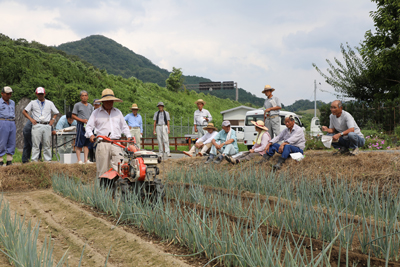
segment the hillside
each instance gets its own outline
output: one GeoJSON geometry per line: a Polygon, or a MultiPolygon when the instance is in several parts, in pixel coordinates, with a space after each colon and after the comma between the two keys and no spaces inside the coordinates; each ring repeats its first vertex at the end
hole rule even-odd
{"type": "MultiPolygon", "coordinates": [[[[289,105],[283,107],[283,110],[294,112],[302,111],[311,109],[314,110],[314,101],[313,101],[301,99],[300,100],[296,100],[293,104],[289,105]]],[[[317,100],[317,109],[326,104],[323,101],[317,100]]]]}
{"type": "Polygon", "coordinates": [[[207,103],[207,108],[213,115],[217,126],[223,120],[220,111],[232,108],[240,105],[240,103],[227,99],[220,99],[214,96],[199,94],[193,91],[181,91],[177,93],[170,92],[165,88],[153,83],[145,83],[134,77],[128,79],[110,74],[104,70],[100,70],[75,58],[71,59],[62,53],[53,53],[52,48],[48,48],[51,53],[47,52],[44,45],[40,45],[41,49],[37,48],[37,42],[32,42],[13,40],[3,35],[0,41],[0,87],[11,86],[14,92],[12,99],[17,102],[23,97],[35,99],[34,89],[40,85],[46,88],[46,97],[54,102],[60,111],[64,111],[64,102],[70,107],[79,100],[79,90],[88,90],[90,101],[101,97],[101,93],[104,88],[112,88],[116,96],[122,99],[124,103],[116,103],[116,107],[126,114],[130,112],[129,108],[133,102],[138,104],[142,115],[146,114],[150,121],[152,121],[151,115],[157,110],[156,105],[158,101],[163,101],[171,115],[180,118],[192,118],[195,108],[194,101],[202,97],[207,103]]]}
{"type": "MultiPolygon", "coordinates": [[[[151,82],[163,87],[165,86],[165,81],[169,76],[170,72],[155,65],[148,59],[132,51],[111,39],[100,35],[93,35],[77,41],[69,42],[55,47],[70,55],[76,55],[100,69],[105,69],[109,74],[120,75],[125,78],[134,77],[145,82],[151,82]]],[[[263,100],[239,87],[239,102],[249,105],[256,106],[263,106],[263,100]]],[[[227,98],[235,100],[235,90],[221,90],[219,91],[207,92],[206,94],[214,95],[220,98],[227,98]]],[[[195,76],[184,76],[184,84],[196,84],[200,82],[207,82],[212,80],[206,78],[195,76]]],[[[199,92],[199,90],[194,91],[199,92]]]]}

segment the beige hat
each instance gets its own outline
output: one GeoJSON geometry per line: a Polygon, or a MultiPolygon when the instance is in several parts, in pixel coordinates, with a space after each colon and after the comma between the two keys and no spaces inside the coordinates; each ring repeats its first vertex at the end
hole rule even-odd
{"type": "Polygon", "coordinates": [[[267,126],[266,128],[264,122],[261,120],[256,121],[258,122],[252,121],[250,122],[255,125],[257,127],[264,130],[268,131],[268,130],[267,126]]]}
{"type": "Polygon", "coordinates": [[[101,99],[98,100],[98,102],[108,101],[123,102],[122,100],[117,98],[114,96],[114,92],[110,89],[107,88],[102,91],[102,95],[101,99]]]}
{"type": "Polygon", "coordinates": [[[216,127],[215,128],[213,123],[208,123],[206,127],[202,128],[205,130],[209,129],[213,129],[217,131],[218,130],[216,127]]]}
{"type": "Polygon", "coordinates": [[[195,101],[196,106],[198,103],[203,103],[204,106],[206,103],[204,100],[200,99],[196,100],[198,101],[195,101]]]}
{"type": "Polygon", "coordinates": [[[139,110],[139,109],[136,103],[132,104],[132,107],[130,108],[131,110],[135,109],[139,110]]]}
{"type": "Polygon", "coordinates": [[[11,87],[5,86],[7,87],[3,87],[2,90],[3,93],[12,93],[13,91],[11,87]]]}
{"type": "Polygon", "coordinates": [[[269,85],[265,85],[264,90],[261,92],[263,93],[268,90],[270,90],[274,91],[276,90],[269,85]]]}

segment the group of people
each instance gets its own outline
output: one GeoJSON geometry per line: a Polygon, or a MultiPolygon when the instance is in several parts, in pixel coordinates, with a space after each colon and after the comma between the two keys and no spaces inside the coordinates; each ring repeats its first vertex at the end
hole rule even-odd
{"type": "MultiPolygon", "coordinates": [[[[258,157],[262,158],[256,163],[262,163],[270,160],[275,153],[281,154],[277,162],[273,167],[278,170],[292,153],[299,153],[304,154],[305,144],[305,134],[303,128],[295,123],[295,119],[293,115],[287,115],[284,120],[286,128],[281,132],[280,126],[281,122],[280,114],[281,104],[279,98],[273,95],[274,89],[269,85],[265,85],[263,92],[267,97],[264,103],[264,120],[255,121],[251,121],[255,128],[257,135],[252,148],[248,151],[239,153],[237,143],[236,132],[232,129],[229,121],[223,121],[222,126],[222,130],[218,132],[218,130],[211,121],[212,117],[204,107],[205,102],[200,99],[196,103],[199,109],[195,111],[194,116],[195,129],[198,133],[199,138],[189,151],[182,152],[189,157],[199,156],[203,156],[208,153],[208,157],[204,164],[214,163],[219,164],[225,159],[232,164],[237,164],[258,157]],[[203,124],[208,121],[207,127],[203,124]],[[199,128],[203,130],[200,133],[199,128]]],[[[338,100],[332,102],[331,106],[330,127],[322,126],[322,131],[325,131],[332,139],[332,146],[339,150],[334,155],[342,154],[357,155],[360,147],[364,146],[365,140],[357,124],[352,116],[342,108],[342,103],[338,100]]]]}
{"type": "MultiPolygon", "coordinates": [[[[237,164],[258,157],[262,157],[260,163],[269,160],[276,153],[282,154],[274,167],[279,169],[291,153],[303,153],[305,146],[305,138],[303,129],[295,123],[295,119],[292,114],[285,117],[286,128],[280,132],[280,114],[281,104],[279,98],[273,96],[274,88],[267,84],[262,92],[267,96],[264,105],[264,120],[252,121],[257,135],[252,148],[248,151],[239,153],[236,134],[229,121],[223,121],[219,132],[212,122],[212,116],[208,110],[204,109],[205,101],[200,99],[195,102],[198,108],[194,113],[194,129],[198,134],[198,140],[192,148],[183,153],[191,157],[208,155],[206,164],[212,163],[220,164],[224,159],[233,164],[237,164]]],[[[119,109],[113,108],[113,103],[123,101],[115,97],[112,89],[105,89],[102,93],[102,98],[94,100],[93,105],[88,102],[88,94],[85,90],[80,92],[81,101],[75,104],[73,110],[60,118],[55,129],[59,130],[72,126],[76,126],[75,150],[79,163],[93,163],[89,158],[96,135],[104,135],[116,140],[120,139],[123,133],[128,139],[135,138],[136,143],[140,144],[143,131],[143,123],[137,104],[132,104],[132,112],[124,117],[119,109]],[[84,154],[83,162],[81,158],[82,149],[84,154]]],[[[23,162],[38,161],[43,153],[44,161],[51,161],[51,143],[52,127],[59,112],[52,101],[45,99],[46,92],[42,86],[35,89],[37,99],[32,101],[24,108],[23,113],[28,120],[23,130],[24,140],[23,162]]],[[[344,154],[357,155],[365,142],[363,135],[351,114],[343,110],[342,103],[338,100],[331,102],[330,125],[321,127],[332,139],[332,146],[339,150],[334,154],[344,154]]],[[[12,99],[12,87],[2,87],[0,103],[0,166],[4,165],[3,157],[6,153],[6,165],[12,164],[16,141],[15,110],[15,104],[12,99]]],[[[158,109],[153,116],[154,124],[153,133],[157,136],[159,147],[159,156],[171,156],[169,147],[170,119],[169,113],[165,111],[163,101],[157,104],[158,109]]],[[[96,165],[98,174],[106,171],[109,165],[106,161],[112,161],[111,165],[115,168],[121,156],[119,149],[106,142],[101,142],[97,147],[96,165]]],[[[72,140],[60,139],[61,146],[68,150],[65,145],[72,140]]]]}

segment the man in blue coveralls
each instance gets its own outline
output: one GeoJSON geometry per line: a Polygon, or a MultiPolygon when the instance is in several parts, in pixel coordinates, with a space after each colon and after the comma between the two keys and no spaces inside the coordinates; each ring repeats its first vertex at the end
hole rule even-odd
{"type": "Polygon", "coordinates": [[[13,91],[11,87],[5,87],[1,89],[0,109],[0,166],[3,166],[3,156],[7,153],[6,160],[6,166],[11,165],[16,145],[16,136],[15,113],[15,102],[10,99],[13,91]]]}

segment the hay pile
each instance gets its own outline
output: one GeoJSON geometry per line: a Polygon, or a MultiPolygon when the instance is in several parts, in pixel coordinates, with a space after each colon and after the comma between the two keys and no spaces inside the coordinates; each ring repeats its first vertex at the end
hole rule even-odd
{"type": "MultiPolygon", "coordinates": [[[[397,192],[400,188],[400,153],[396,152],[392,153],[373,152],[369,153],[361,153],[356,156],[333,156],[331,152],[309,151],[305,153],[305,157],[300,163],[290,159],[286,161],[282,168],[279,172],[287,172],[292,177],[295,184],[297,179],[319,180],[325,180],[325,176],[335,179],[337,178],[341,180],[345,179],[350,184],[358,183],[362,181],[365,187],[372,186],[377,186],[382,190],[385,185],[390,186],[392,190],[397,192]]],[[[240,172],[245,172],[249,168],[262,169],[269,173],[272,169],[272,165],[276,163],[279,155],[275,155],[268,163],[256,164],[261,158],[256,158],[251,161],[236,165],[232,165],[225,161],[219,165],[212,165],[216,168],[220,168],[222,172],[229,172],[233,174],[240,172]]],[[[181,169],[203,168],[206,158],[190,158],[186,157],[179,160],[168,160],[164,172],[181,169]]]]}
{"type": "Polygon", "coordinates": [[[51,177],[56,174],[64,174],[70,177],[88,182],[89,181],[93,181],[96,175],[96,165],[94,164],[87,165],[52,163],[38,163],[16,164],[9,166],[0,168],[0,189],[3,191],[20,191],[36,189],[42,189],[51,187],[51,177]]]}

